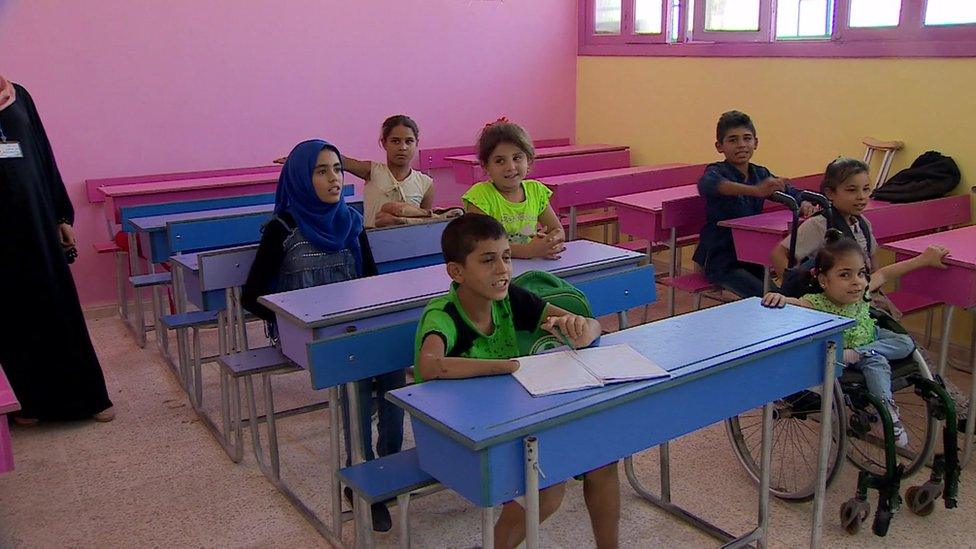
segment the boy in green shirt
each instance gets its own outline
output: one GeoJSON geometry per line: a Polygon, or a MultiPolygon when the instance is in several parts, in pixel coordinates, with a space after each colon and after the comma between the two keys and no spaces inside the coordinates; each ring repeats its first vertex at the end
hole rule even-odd
{"type": "MultiPolygon", "coordinates": [[[[601,328],[597,320],[573,314],[545,302],[530,292],[511,285],[512,273],[510,244],[504,227],[492,217],[478,214],[466,214],[450,222],[442,234],[442,249],[448,272],[453,281],[448,295],[434,299],[426,306],[418,326],[415,363],[417,381],[513,373],[519,365],[514,359],[520,355],[516,332],[543,329],[558,335],[565,334],[575,348],[588,346],[600,336],[601,328]]],[[[598,548],[617,547],[620,497],[616,462],[584,474],[584,494],[598,548]]],[[[524,510],[518,502],[510,501],[504,505],[495,527],[496,547],[512,548],[521,543],[525,535],[524,510]]],[[[558,509],[565,491],[565,483],[560,483],[539,492],[540,520],[544,520],[558,509]]]]}

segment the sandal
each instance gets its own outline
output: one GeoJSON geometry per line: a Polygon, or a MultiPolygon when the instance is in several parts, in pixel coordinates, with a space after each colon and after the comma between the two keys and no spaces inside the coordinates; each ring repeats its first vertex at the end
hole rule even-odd
{"type": "Polygon", "coordinates": [[[97,422],[110,422],[114,420],[116,415],[114,407],[110,407],[100,412],[93,415],[92,419],[97,422]]]}

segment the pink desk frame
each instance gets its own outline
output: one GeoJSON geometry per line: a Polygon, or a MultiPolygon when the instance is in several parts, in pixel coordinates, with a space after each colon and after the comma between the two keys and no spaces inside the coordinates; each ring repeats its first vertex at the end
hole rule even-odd
{"type": "MultiPolygon", "coordinates": [[[[592,145],[571,145],[536,149],[536,157],[530,169],[528,177],[539,178],[555,175],[578,173],[626,167],[630,165],[630,147],[602,144],[592,145]]],[[[482,180],[486,177],[476,155],[463,155],[444,158],[451,164],[456,184],[466,188],[482,180]]]]}
{"type": "MultiPolygon", "coordinates": [[[[953,309],[957,307],[970,311],[976,323],[976,226],[971,225],[962,228],[924,235],[885,244],[884,247],[894,251],[898,260],[906,259],[918,255],[930,245],[940,245],[950,249],[950,254],[944,262],[948,269],[925,268],[904,275],[900,282],[900,289],[944,302],[946,306],[944,312],[941,349],[938,371],[940,375],[944,374],[947,360],[953,309]]],[[[972,404],[976,398],[976,369],[971,369],[970,412],[967,416],[963,446],[964,452],[961,464],[964,468],[972,458],[974,438],[973,429],[976,424],[976,416],[972,412],[972,404]]],[[[974,324],[970,361],[971,368],[976,368],[976,355],[973,351],[976,346],[976,324],[974,324]]],[[[969,195],[961,195],[968,203],[969,195]]]]}
{"type": "Polygon", "coordinates": [[[11,440],[9,429],[7,414],[20,410],[21,407],[1,367],[0,370],[0,473],[8,472],[14,470],[14,463],[11,440]]]}
{"type": "MultiPolygon", "coordinates": [[[[696,185],[684,185],[674,187],[609,198],[606,202],[616,208],[620,230],[625,233],[648,240],[648,260],[651,256],[653,245],[662,243],[666,244],[670,253],[669,262],[669,277],[675,277],[679,269],[678,238],[698,234],[705,220],[705,213],[696,185]]],[[[673,287],[668,287],[669,317],[675,314],[675,296],[673,287]]]]}
{"type": "Polygon", "coordinates": [[[550,202],[554,209],[558,212],[568,211],[569,217],[568,239],[572,240],[577,237],[577,213],[581,209],[602,207],[608,205],[607,200],[612,197],[686,185],[696,182],[704,170],[704,165],[691,165],[675,163],[650,166],[640,166],[554,176],[546,178],[543,182],[553,193],[550,202]]]}
{"type": "MultiPolygon", "coordinates": [[[[946,227],[968,223],[971,217],[970,200],[967,195],[955,195],[920,202],[899,204],[873,200],[869,202],[866,213],[872,224],[875,238],[879,241],[887,241],[946,227]]],[[[770,252],[789,234],[792,217],[788,210],[776,210],[752,216],[723,221],[718,225],[731,228],[738,258],[743,261],[771,267],[770,252]]]]}

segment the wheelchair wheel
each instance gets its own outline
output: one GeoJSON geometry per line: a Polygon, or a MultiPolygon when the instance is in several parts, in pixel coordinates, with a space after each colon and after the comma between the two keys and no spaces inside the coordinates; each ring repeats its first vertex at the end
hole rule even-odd
{"type": "MultiPolygon", "coordinates": [[[[909,444],[904,448],[896,448],[898,455],[898,463],[905,467],[904,476],[906,478],[917,472],[930,458],[938,436],[938,421],[932,414],[926,402],[915,392],[910,380],[912,375],[918,375],[927,379],[932,379],[931,373],[920,353],[917,350],[903,366],[895,366],[892,376],[895,401],[899,409],[900,416],[909,437],[909,444]]],[[[870,428],[873,421],[879,421],[877,412],[871,404],[861,408],[849,409],[847,416],[848,459],[859,469],[878,475],[885,474],[884,440],[872,433],[870,428]]]]}
{"type": "MultiPolygon", "coordinates": [[[[801,391],[775,402],[773,415],[771,468],[770,475],[770,493],[780,499],[799,502],[812,500],[814,494],[820,436],[820,416],[821,398],[818,393],[811,391],[801,391]]],[[[762,432],[762,407],[726,420],[726,427],[734,452],[750,476],[758,483],[760,472],[762,432]]],[[[846,432],[840,426],[845,424],[843,398],[839,384],[835,383],[833,410],[831,418],[831,445],[828,463],[827,486],[831,483],[842,467],[842,454],[846,449],[846,432]]]]}

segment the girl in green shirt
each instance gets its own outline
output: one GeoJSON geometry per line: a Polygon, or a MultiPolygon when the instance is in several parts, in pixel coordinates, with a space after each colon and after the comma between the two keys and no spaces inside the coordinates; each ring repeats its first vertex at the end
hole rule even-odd
{"type": "Polygon", "coordinates": [[[549,202],[552,192],[539,181],[525,178],[535,154],[532,142],[523,128],[502,118],[484,128],[477,143],[479,161],[491,180],[475,184],[462,197],[467,212],[489,215],[499,221],[507,232],[511,246],[512,258],[530,258],[543,257],[556,260],[564,249],[565,235],[558,217],[549,202]]]}
{"type": "Polygon", "coordinates": [[[768,307],[782,307],[788,303],[854,319],[856,324],[844,331],[844,359],[845,365],[858,369],[863,373],[868,390],[887,404],[892,417],[897,446],[903,447],[908,444],[908,436],[898,414],[892,394],[890,360],[904,359],[915,349],[914,341],[907,335],[897,333],[878,327],[869,310],[871,292],[909,272],[924,267],[946,268],[941,261],[948,253],[947,249],[937,246],[931,246],[918,256],[882,268],[870,275],[867,266],[868,260],[863,249],[855,240],[844,236],[836,228],[827,231],[826,245],[816,255],[814,274],[822,292],[806,294],[800,298],[791,298],[775,293],[766,294],[762,303],[768,307]]]}

